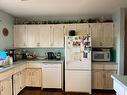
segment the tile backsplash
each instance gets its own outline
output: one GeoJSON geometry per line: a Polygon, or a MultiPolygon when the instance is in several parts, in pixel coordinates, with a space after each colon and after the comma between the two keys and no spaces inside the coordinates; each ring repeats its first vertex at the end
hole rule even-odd
{"type": "Polygon", "coordinates": [[[18,50],[23,51],[24,50],[29,53],[34,53],[38,56],[46,56],[44,55],[48,52],[52,52],[57,53],[59,50],[61,53],[62,58],[64,58],[64,48],[22,48],[20,49],[15,49],[18,50]]]}

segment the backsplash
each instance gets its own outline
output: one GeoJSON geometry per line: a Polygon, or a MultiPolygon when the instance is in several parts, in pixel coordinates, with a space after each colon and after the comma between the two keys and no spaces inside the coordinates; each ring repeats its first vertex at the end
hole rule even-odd
{"type": "Polygon", "coordinates": [[[64,58],[64,48],[22,48],[24,49],[20,48],[22,49],[15,49],[18,50],[23,51],[24,50],[29,53],[34,53],[38,56],[45,56],[45,53],[50,52],[52,52],[57,53],[60,49],[61,55],[61,57],[64,58]]]}

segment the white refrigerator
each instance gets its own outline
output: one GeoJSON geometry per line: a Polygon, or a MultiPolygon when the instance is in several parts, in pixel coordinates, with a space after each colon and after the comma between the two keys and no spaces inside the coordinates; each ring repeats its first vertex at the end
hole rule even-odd
{"type": "Polygon", "coordinates": [[[66,36],[65,39],[65,91],[68,92],[85,92],[91,94],[91,37],[88,35],[87,35],[83,37],[75,36],[66,36]]]}

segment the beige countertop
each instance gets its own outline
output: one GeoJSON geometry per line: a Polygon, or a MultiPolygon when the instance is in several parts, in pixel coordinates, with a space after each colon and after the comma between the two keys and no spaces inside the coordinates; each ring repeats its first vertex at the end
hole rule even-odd
{"type": "Polygon", "coordinates": [[[27,68],[29,62],[30,63],[34,63],[35,64],[40,63],[44,64],[42,63],[61,63],[61,64],[65,61],[63,60],[21,60],[17,61],[12,63],[14,64],[10,65],[6,65],[5,67],[0,69],[0,80],[1,80],[13,75],[14,74],[26,68],[27,68]]]}

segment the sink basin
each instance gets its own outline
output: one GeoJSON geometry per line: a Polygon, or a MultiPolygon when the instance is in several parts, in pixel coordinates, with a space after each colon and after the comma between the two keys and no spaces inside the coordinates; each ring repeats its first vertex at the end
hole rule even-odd
{"type": "Polygon", "coordinates": [[[1,65],[0,68],[0,70],[11,67],[10,65],[1,65]]]}

